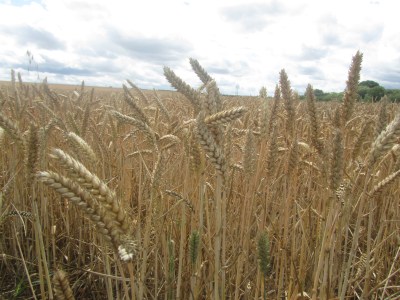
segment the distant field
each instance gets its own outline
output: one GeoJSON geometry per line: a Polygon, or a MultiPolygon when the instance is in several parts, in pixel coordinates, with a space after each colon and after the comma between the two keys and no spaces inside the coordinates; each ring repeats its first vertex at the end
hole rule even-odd
{"type": "Polygon", "coordinates": [[[73,86],[0,82],[0,275],[0,299],[195,299],[398,299],[400,295],[400,221],[399,185],[400,165],[400,118],[398,105],[384,100],[371,104],[356,102],[362,54],[358,53],[353,57],[343,101],[316,102],[311,85],[307,89],[306,100],[300,101],[291,89],[288,74],[282,69],[277,91],[260,90],[260,97],[237,97],[220,95],[217,85],[197,61],[191,60],[192,67],[204,85],[201,89],[190,87],[169,68],[164,69],[165,76],[177,92],[140,90],[133,84],[125,83],[125,89],[73,86]]]}

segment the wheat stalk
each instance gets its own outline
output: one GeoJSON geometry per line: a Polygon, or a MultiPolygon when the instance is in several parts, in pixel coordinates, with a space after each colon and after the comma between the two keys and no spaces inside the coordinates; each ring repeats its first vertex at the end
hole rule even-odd
{"type": "Polygon", "coordinates": [[[388,121],[387,106],[388,100],[387,96],[385,96],[381,99],[380,103],[381,101],[380,111],[378,117],[378,121],[376,125],[375,134],[375,136],[379,136],[380,133],[384,130],[386,126],[388,121]]]}

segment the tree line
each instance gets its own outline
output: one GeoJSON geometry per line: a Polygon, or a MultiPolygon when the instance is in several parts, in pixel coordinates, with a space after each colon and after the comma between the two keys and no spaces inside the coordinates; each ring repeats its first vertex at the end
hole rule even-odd
{"type": "MultiPolygon", "coordinates": [[[[358,88],[359,101],[374,102],[379,101],[382,97],[386,95],[390,102],[400,102],[400,89],[386,89],[376,82],[371,80],[367,80],[359,83],[358,88]]],[[[334,92],[327,93],[320,89],[314,89],[314,94],[317,100],[321,101],[325,101],[340,100],[343,98],[343,92],[338,93],[334,92]]]]}

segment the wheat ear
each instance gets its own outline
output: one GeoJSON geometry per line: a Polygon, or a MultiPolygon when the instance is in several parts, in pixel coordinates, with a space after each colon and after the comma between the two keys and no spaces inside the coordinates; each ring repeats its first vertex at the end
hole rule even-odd
{"type": "Polygon", "coordinates": [[[199,78],[203,83],[204,85],[213,80],[212,78],[200,64],[196,59],[190,58],[189,61],[193,70],[199,78]]]}
{"type": "Polygon", "coordinates": [[[400,170],[397,170],[397,171],[391,174],[381,181],[373,188],[371,194],[370,192],[371,197],[376,198],[383,192],[383,190],[393,183],[400,175],[400,170]]]}
{"type": "Polygon", "coordinates": [[[357,51],[356,55],[352,57],[352,62],[350,67],[348,75],[348,79],[346,83],[346,87],[343,98],[342,111],[342,124],[345,125],[350,118],[353,112],[355,103],[357,99],[357,95],[358,85],[360,78],[361,65],[363,56],[362,52],[357,51]]]}
{"type": "Polygon", "coordinates": [[[371,125],[372,125],[372,121],[371,120],[367,120],[363,125],[363,126],[359,135],[356,140],[352,153],[352,156],[353,160],[356,160],[362,149],[362,147],[366,140],[370,131],[371,125]]]}
{"type": "Polygon", "coordinates": [[[90,163],[94,164],[97,162],[97,158],[95,153],[94,151],[88,143],[82,138],[78,135],[73,132],[67,132],[66,136],[68,140],[74,148],[76,152],[77,153],[88,160],[90,163]]]}
{"type": "Polygon", "coordinates": [[[191,103],[194,109],[195,113],[199,113],[201,105],[200,94],[181,79],[169,68],[168,67],[164,67],[164,74],[169,83],[181,93],[186,96],[186,97],[191,103]]]}
{"type": "Polygon", "coordinates": [[[110,113],[119,121],[123,123],[127,123],[132,125],[136,127],[145,134],[145,135],[148,139],[155,147],[157,146],[155,133],[147,123],[143,122],[140,120],[123,114],[117,111],[111,111],[110,113]]]}
{"type": "Polygon", "coordinates": [[[54,275],[52,281],[53,281],[55,296],[57,300],[73,300],[75,299],[67,277],[67,275],[64,271],[60,270],[57,270],[54,275]]]}
{"type": "Polygon", "coordinates": [[[160,98],[159,97],[155,89],[153,90],[154,96],[154,98],[158,107],[159,107],[161,112],[166,118],[168,122],[171,122],[171,118],[170,114],[160,98]]]}
{"type": "Polygon", "coordinates": [[[128,88],[124,85],[123,84],[124,94],[124,99],[127,103],[132,109],[135,116],[135,118],[148,125],[150,124],[150,123],[147,117],[143,111],[136,103],[134,100],[134,98],[131,94],[128,88]]]}
{"type": "Polygon", "coordinates": [[[200,113],[197,118],[197,135],[199,142],[208,156],[210,160],[216,169],[217,173],[221,175],[223,179],[225,179],[225,175],[227,168],[226,161],[221,149],[216,142],[212,134],[208,128],[204,121],[204,113],[200,113]]]}
{"type": "Polygon", "coordinates": [[[283,68],[280,73],[280,88],[285,107],[287,113],[286,122],[286,126],[290,136],[294,135],[293,134],[295,117],[295,113],[292,96],[292,92],[289,79],[286,72],[283,68]]]}
{"type": "Polygon", "coordinates": [[[24,141],[23,137],[17,125],[5,115],[4,114],[0,112],[0,127],[1,127],[10,135],[12,139],[16,141],[18,144],[23,145],[24,141]]]}
{"type": "Polygon", "coordinates": [[[124,234],[125,230],[121,225],[118,219],[116,219],[114,214],[110,215],[106,209],[96,203],[96,202],[89,192],[81,188],[78,184],[67,178],[54,172],[48,171],[37,172],[38,179],[59,193],[63,197],[68,199],[75,205],[84,211],[85,214],[96,224],[98,232],[104,235],[112,244],[116,250],[118,250],[121,259],[125,261],[133,258],[135,246],[134,242],[124,234]]]}
{"type": "Polygon", "coordinates": [[[39,156],[39,143],[38,128],[33,124],[31,124],[28,133],[28,137],[27,141],[25,145],[25,159],[26,177],[28,185],[29,188],[32,184],[36,170],[37,165],[39,156]]]}
{"type": "Polygon", "coordinates": [[[251,130],[249,129],[248,128],[246,136],[246,140],[244,149],[243,166],[243,167],[245,174],[249,176],[255,172],[255,149],[254,136],[251,130]]]}
{"type": "Polygon", "coordinates": [[[367,161],[368,166],[371,167],[376,163],[379,158],[383,156],[386,152],[392,148],[396,142],[398,137],[400,136],[400,114],[398,114],[391,123],[387,126],[385,130],[381,132],[374,142],[373,141],[372,147],[368,156],[367,161]]]}
{"type": "Polygon", "coordinates": [[[145,104],[145,105],[149,105],[149,101],[145,94],[143,93],[141,89],[140,89],[132,82],[128,79],[126,79],[126,80],[131,87],[138,93],[139,97],[145,104]]]}
{"type": "Polygon", "coordinates": [[[315,106],[315,100],[314,91],[311,85],[309,83],[306,90],[307,107],[311,125],[311,137],[312,143],[317,150],[319,154],[322,154],[323,152],[324,147],[322,143],[319,139],[319,126],[316,109],[315,106]]]}
{"type": "Polygon", "coordinates": [[[247,110],[246,108],[241,106],[242,107],[236,107],[231,109],[218,112],[212,115],[206,117],[204,121],[207,125],[214,126],[225,124],[233,121],[241,117],[247,110]]]}
{"type": "Polygon", "coordinates": [[[72,177],[78,182],[84,186],[93,195],[109,210],[115,215],[115,219],[121,224],[121,228],[123,229],[125,233],[128,233],[130,228],[129,224],[128,219],[124,210],[120,206],[117,202],[115,194],[108,186],[95,175],[86,169],[86,167],[78,161],[73,158],[60,149],[53,149],[51,154],[53,158],[57,159],[64,168],[69,174],[72,177]]]}

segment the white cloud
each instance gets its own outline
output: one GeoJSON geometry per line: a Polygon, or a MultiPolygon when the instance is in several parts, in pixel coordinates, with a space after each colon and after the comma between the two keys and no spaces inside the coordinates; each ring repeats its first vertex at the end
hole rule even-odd
{"type": "Polygon", "coordinates": [[[264,84],[272,95],[280,69],[285,68],[293,87],[302,93],[308,83],[325,91],[340,91],[344,89],[351,58],[358,50],[364,53],[362,79],[378,80],[389,87],[400,87],[399,76],[400,62],[398,50],[400,46],[399,21],[396,15],[395,0],[366,1],[360,0],[314,1],[266,1],[224,0],[218,1],[182,0],[160,1],[84,0],[36,1],[19,0],[15,1],[0,1],[0,39],[2,43],[0,50],[0,80],[8,80],[11,67],[21,72],[26,80],[35,80],[37,76],[27,72],[29,65],[26,50],[32,51],[42,77],[47,76],[50,82],[64,82],[76,84],[83,79],[88,84],[120,86],[127,77],[143,88],[165,88],[170,86],[163,76],[162,66],[167,65],[190,84],[197,85],[199,81],[191,70],[188,57],[196,58],[211,75],[216,78],[223,93],[235,93],[237,84],[242,94],[255,94],[264,84]]]}

